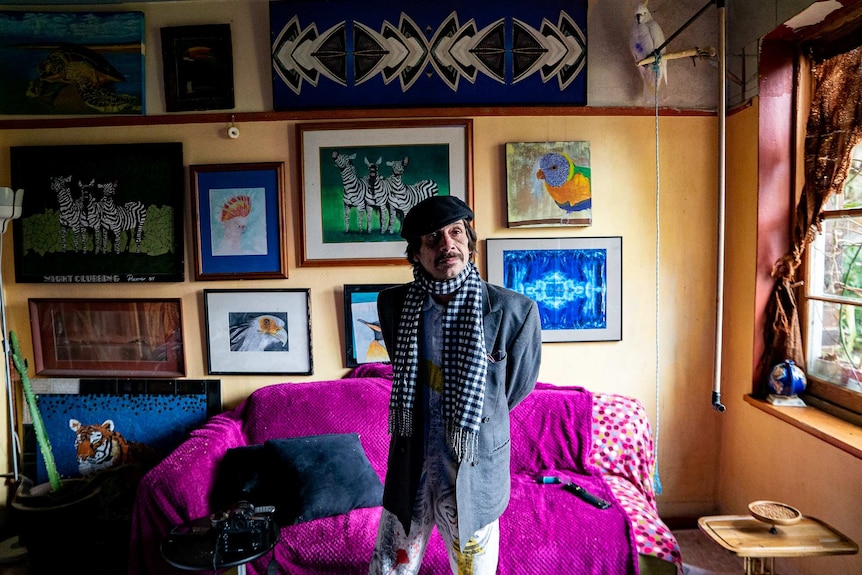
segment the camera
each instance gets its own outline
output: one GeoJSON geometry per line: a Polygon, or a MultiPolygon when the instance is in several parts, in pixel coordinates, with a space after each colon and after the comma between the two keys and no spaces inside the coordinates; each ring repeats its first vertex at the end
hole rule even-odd
{"type": "Polygon", "coordinates": [[[248,501],[240,501],[229,509],[213,519],[212,523],[216,536],[216,547],[219,554],[241,555],[245,556],[264,551],[270,547],[274,536],[279,532],[274,521],[274,506],[256,507],[248,501]]]}

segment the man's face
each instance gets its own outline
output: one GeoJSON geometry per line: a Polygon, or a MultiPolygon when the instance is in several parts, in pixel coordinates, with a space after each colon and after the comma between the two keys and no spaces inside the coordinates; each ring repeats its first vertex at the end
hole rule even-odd
{"type": "Polygon", "coordinates": [[[420,247],[414,258],[415,262],[419,263],[431,277],[438,281],[443,281],[455,277],[466,267],[470,255],[468,234],[465,228],[465,222],[461,220],[448,225],[435,232],[422,236],[420,247]]]}

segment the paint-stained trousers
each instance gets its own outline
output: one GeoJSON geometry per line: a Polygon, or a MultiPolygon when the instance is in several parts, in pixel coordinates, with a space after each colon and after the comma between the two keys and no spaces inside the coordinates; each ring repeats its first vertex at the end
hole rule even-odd
{"type": "Polygon", "coordinates": [[[428,541],[435,524],[446,545],[452,573],[456,575],[495,575],[498,562],[500,535],[498,519],[473,534],[462,554],[458,538],[458,522],[455,489],[457,467],[443,438],[443,427],[438,403],[440,397],[433,393],[428,448],[418,490],[409,536],[405,533],[400,521],[390,512],[383,508],[378,530],[377,538],[368,575],[412,575],[418,573],[428,541]]]}

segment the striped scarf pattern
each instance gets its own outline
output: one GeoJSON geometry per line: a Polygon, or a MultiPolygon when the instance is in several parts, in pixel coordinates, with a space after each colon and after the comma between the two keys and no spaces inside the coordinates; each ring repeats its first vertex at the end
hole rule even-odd
{"type": "Polygon", "coordinates": [[[457,277],[441,282],[432,280],[420,266],[414,266],[414,281],[409,286],[397,333],[394,361],[393,386],[390,402],[389,433],[410,437],[414,431],[412,414],[416,404],[418,364],[418,332],[423,303],[427,295],[455,295],[446,307],[443,323],[443,414],[447,441],[459,462],[465,459],[473,463],[478,460],[478,440],[487,371],[487,359],[484,342],[481,280],[474,264],[470,262],[457,277]]]}

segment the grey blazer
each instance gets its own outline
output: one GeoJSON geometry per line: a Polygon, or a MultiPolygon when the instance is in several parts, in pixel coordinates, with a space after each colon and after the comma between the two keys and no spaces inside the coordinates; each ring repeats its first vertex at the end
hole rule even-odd
{"type": "MultiPolygon", "coordinates": [[[[534,389],[541,359],[541,325],[536,303],[527,297],[504,288],[483,282],[485,348],[494,361],[489,361],[479,440],[479,454],[477,464],[461,463],[456,483],[456,495],[459,525],[459,541],[462,552],[473,533],[500,517],[508,505],[510,494],[510,411],[534,389]]],[[[398,517],[408,534],[423,463],[424,447],[422,433],[414,433],[412,438],[392,436],[382,505],[398,517]]],[[[378,298],[378,313],[386,346],[394,357],[397,330],[409,283],[382,291],[378,298]]],[[[414,414],[415,429],[423,429],[421,404],[414,414]]]]}

